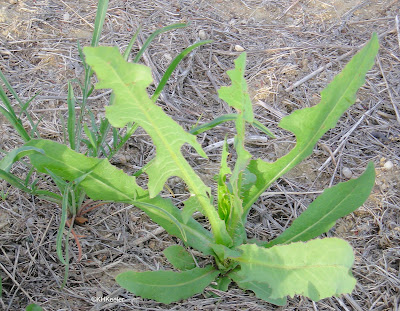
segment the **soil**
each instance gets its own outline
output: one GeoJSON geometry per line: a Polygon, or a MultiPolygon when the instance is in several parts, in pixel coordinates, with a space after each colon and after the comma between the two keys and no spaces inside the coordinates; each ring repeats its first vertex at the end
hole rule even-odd
{"type": "MultiPolygon", "coordinates": [[[[380,41],[380,51],[355,104],[341,118],[336,128],[328,132],[315,147],[313,155],[272,185],[254,206],[247,225],[248,236],[268,241],[280,234],[309,204],[323,189],[343,181],[359,176],[370,160],[376,167],[376,183],[368,201],[355,212],[339,220],[328,235],[343,238],[353,246],[356,260],[352,271],[358,282],[352,294],[314,302],[299,296],[289,298],[287,306],[277,308],[232,285],[226,293],[211,289],[184,301],[167,305],[137,297],[120,288],[113,279],[120,271],[172,269],[162,252],[168,246],[179,242],[165,233],[136,207],[117,204],[105,204],[85,215],[89,221],[75,228],[83,250],[82,260],[78,261],[78,249],[72,237],[69,244],[71,260],[67,284],[62,290],[64,267],[57,258],[56,239],[61,213],[59,205],[30,196],[2,181],[0,185],[0,274],[3,284],[0,310],[23,310],[29,303],[36,302],[46,310],[400,310],[400,215],[399,211],[400,155],[400,34],[396,16],[400,10],[399,0],[337,0],[329,1],[307,0],[172,0],[154,1],[110,0],[100,44],[119,47],[123,51],[139,25],[141,30],[133,50],[134,56],[150,33],[172,23],[189,22],[188,27],[159,35],[145,53],[142,62],[152,68],[154,80],[158,81],[173,58],[186,47],[204,37],[214,40],[185,58],[171,77],[158,104],[186,129],[199,122],[206,122],[232,110],[217,97],[217,88],[230,83],[225,71],[232,68],[234,59],[244,50],[248,56],[246,74],[256,118],[275,133],[276,139],[266,139],[256,130],[249,127],[249,140],[246,146],[253,155],[271,161],[287,153],[295,143],[294,136],[278,127],[280,119],[294,110],[318,104],[322,90],[371,36],[376,31],[380,41]],[[121,297],[121,302],[100,302],[95,297],[121,297]]],[[[83,81],[84,73],[77,45],[90,45],[97,2],[86,0],[2,0],[0,4],[0,69],[23,102],[40,93],[29,105],[28,112],[42,138],[64,142],[68,81],[72,81],[76,96],[81,96],[77,81],[83,81]]],[[[186,156],[205,181],[211,183],[219,165],[220,149],[212,145],[234,136],[233,124],[226,123],[198,137],[210,158],[204,161],[187,148],[186,156]]],[[[131,174],[150,160],[155,152],[144,132],[139,130],[112,162],[131,174]]],[[[22,145],[23,141],[4,117],[0,116],[0,146],[2,154],[22,145]]],[[[109,93],[93,91],[89,105],[97,122],[103,116],[109,93]]],[[[170,196],[178,203],[184,200],[185,186],[180,179],[171,178],[163,195],[170,196]]],[[[22,178],[30,177],[25,161],[13,164],[12,172],[22,178]]],[[[23,126],[31,131],[30,120],[22,113],[23,126]]],[[[20,111],[17,101],[8,92],[16,111],[20,111]]]]}

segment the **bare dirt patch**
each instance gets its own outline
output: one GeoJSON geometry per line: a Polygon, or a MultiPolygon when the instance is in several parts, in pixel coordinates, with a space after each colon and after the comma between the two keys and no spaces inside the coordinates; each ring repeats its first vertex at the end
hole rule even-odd
{"type": "MultiPolygon", "coordinates": [[[[149,1],[111,0],[101,43],[125,48],[137,27],[141,24],[140,45],[156,28],[178,22],[191,22],[187,28],[164,34],[151,45],[142,62],[153,69],[155,81],[166,69],[170,60],[185,47],[199,39],[200,30],[215,42],[199,49],[182,62],[170,81],[159,104],[187,129],[199,120],[205,122],[230,111],[229,107],[217,98],[217,88],[229,83],[225,73],[239,53],[234,48],[238,44],[248,53],[247,76],[257,118],[271,129],[278,138],[274,140],[249,140],[247,147],[258,157],[273,160],[287,152],[293,145],[295,139],[277,127],[281,118],[293,110],[314,105],[319,102],[319,93],[374,32],[378,33],[381,47],[376,64],[368,74],[366,83],[359,93],[357,102],[341,119],[337,127],[325,135],[315,149],[315,154],[295,170],[277,181],[255,205],[247,227],[249,235],[266,240],[275,237],[326,187],[348,179],[343,174],[343,167],[350,168],[354,177],[359,176],[369,161],[373,161],[377,169],[377,181],[370,199],[356,212],[340,220],[329,234],[348,240],[355,249],[356,261],[353,272],[359,283],[352,294],[313,303],[306,298],[293,297],[284,308],[277,308],[233,287],[226,293],[209,292],[169,306],[136,297],[119,288],[112,278],[124,269],[153,270],[170,268],[161,251],[176,242],[136,208],[113,204],[105,205],[90,214],[89,223],[78,228],[84,252],[83,260],[78,263],[76,246],[71,239],[70,247],[73,256],[68,284],[64,290],[60,289],[65,270],[56,257],[55,242],[60,216],[60,208],[56,205],[30,197],[2,182],[0,205],[0,274],[3,280],[3,295],[0,305],[5,310],[20,310],[33,301],[50,310],[399,310],[400,283],[399,142],[400,62],[399,31],[394,20],[400,9],[400,1],[312,1],[211,0],[149,1]],[[124,297],[124,302],[115,303],[97,302],[93,297],[124,297]],[[394,163],[392,168],[384,169],[387,161],[394,163]]],[[[40,91],[29,110],[43,137],[62,141],[64,128],[59,116],[66,118],[67,81],[75,78],[82,79],[82,69],[77,50],[77,39],[83,46],[89,44],[96,10],[96,2],[72,0],[55,1],[43,0],[0,1],[0,68],[21,98],[27,99],[40,91]]],[[[128,172],[132,172],[148,161],[154,151],[142,134],[132,138],[115,162],[128,172]]],[[[190,158],[206,180],[211,181],[218,167],[220,149],[208,150],[209,160],[190,158]]],[[[0,148],[7,151],[21,145],[22,141],[2,117],[0,131],[0,148]]],[[[203,147],[222,141],[226,133],[233,137],[232,124],[227,124],[202,137],[203,147]]],[[[90,103],[102,116],[105,101],[100,92],[95,92],[90,103]]],[[[185,189],[178,180],[170,180],[169,186],[176,194],[185,189]]],[[[12,171],[20,176],[28,173],[23,164],[16,164],[12,171]]],[[[29,128],[29,121],[24,118],[24,127],[29,128]]],[[[258,132],[251,130],[251,136],[260,136],[258,132]]]]}

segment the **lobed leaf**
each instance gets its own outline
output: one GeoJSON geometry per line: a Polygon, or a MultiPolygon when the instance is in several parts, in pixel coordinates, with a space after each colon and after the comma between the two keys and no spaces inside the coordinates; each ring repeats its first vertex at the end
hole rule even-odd
{"type": "Polygon", "coordinates": [[[154,221],[163,227],[172,235],[179,237],[189,245],[197,249],[205,254],[213,255],[213,251],[208,244],[213,243],[213,238],[211,234],[192,218],[184,222],[182,218],[182,212],[178,208],[174,206],[170,200],[159,197],[150,198],[147,191],[138,186],[135,178],[126,174],[121,170],[111,165],[108,160],[88,157],[72,150],[66,146],[50,140],[32,140],[24,146],[32,146],[43,150],[44,154],[29,154],[32,163],[39,172],[46,173],[51,172],[66,180],[73,181],[82,176],[86,176],[80,183],[80,185],[91,199],[96,200],[114,201],[133,204],[143,210],[154,221]]]}
{"type": "Polygon", "coordinates": [[[260,159],[251,161],[249,167],[249,171],[257,176],[257,180],[253,187],[246,194],[244,200],[244,216],[246,216],[251,206],[266,189],[278,178],[291,169],[311,154],[316,143],[328,130],[334,127],[341,116],[355,101],[357,90],[364,84],[366,73],[370,70],[374,63],[374,59],[377,53],[379,46],[377,35],[374,33],[371,39],[360,52],[357,53],[345,67],[321,93],[321,101],[316,106],[295,111],[290,115],[283,118],[279,124],[280,127],[289,131],[295,134],[297,141],[295,147],[286,155],[271,164],[260,159]]]}
{"type": "Polygon", "coordinates": [[[194,269],[182,272],[166,271],[157,271],[141,272],[129,271],[119,274],[116,278],[117,283],[122,287],[135,294],[144,298],[154,299],[155,300],[166,304],[188,298],[203,291],[210,283],[216,279],[219,274],[220,273],[211,266],[208,266],[204,268],[194,268],[194,269]]]}
{"type": "Polygon", "coordinates": [[[327,189],[311,203],[309,207],[297,218],[293,222],[293,224],[278,237],[265,245],[265,247],[270,247],[279,244],[286,244],[298,241],[306,241],[314,238],[330,230],[338,219],[354,211],[367,200],[374,185],[375,177],[375,172],[373,163],[371,162],[364,173],[358,178],[337,185],[331,188],[327,189]]]}
{"type": "Polygon", "coordinates": [[[326,238],[313,240],[306,243],[302,242],[298,242],[287,245],[280,245],[269,248],[260,247],[254,244],[248,244],[242,245],[237,248],[243,251],[241,257],[231,258],[240,263],[241,269],[237,273],[243,282],[256,282],[266,284],[271,288],[271,293],[268,297],[272,299],[281,299],[286,296],[303,295],[315,301],[325,298],[346,293],[350,293],[357,282],[351,274],[351,269],[354,259],[352,248],[346,241],[336,238],[326,238]]]}
{"type": "Polygon", "coordinates": [[[227,75],[231,78],[232,85],[228,87],[221,87],[218,92],[220,98],[226,101],[230,106],[235,108],[238,112],[235,122],[237,132],[235,139],[234,146],[237,154],[237,158],[229,183],[232,189],[230,204],[231,205],[228,217],[225,218],[228,232],[232,238],[234,246],[240,245],[246,241],[246,235],[243,218],[242,195],[242,186],[244,182],[244,173],[248,165],[252,155],[246,150],[244,145],[245,137],[245,122],[253,123],[254,119],[250,97],[248,93],[246,80],[244,79],[244,75],[246,60],[246,53],[242,53],[235,61],[235,69],[227,71],[227,75]]]}
{"type": "Polygon", "coordinates": [[[198,209],[209,219],[217,242],[229,245],[232,241],[226,231],[224,223],[219,217],[210,199],[210,190],[203,182],[183,156],[180,148],[186,143],[190,144],[201,156],[207,157],[194,135],[188,133],[149,98],[146,89],[152,81],[150,69],[143,65],[126,62],[120,54],[117,48],[105,47],[92,48],[87,46],[84,50],[87,62],[97,74],[100,83],[96,84],[96,89],[109,88],[113,89],[115,96],[115,103],[111,106],[106,107],[106,115],[111,124],[116,127],[123,127],[130,122],[135,122],[140,126],[150,135],[156,148],[156,155],[151,164],[146,169],[149,179],[148,186],[150,197],[154,197],[162,190],[165,183],[169,177],[178,176],[185,181],[192,195],[191,200],[184,206],[192,213],[194,209],[198,209]]]}

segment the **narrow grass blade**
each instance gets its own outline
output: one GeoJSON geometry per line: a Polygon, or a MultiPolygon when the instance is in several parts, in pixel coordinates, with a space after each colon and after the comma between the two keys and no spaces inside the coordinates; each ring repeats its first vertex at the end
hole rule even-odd
{"type": "Polygon", "coordinates": [[[108,6],[109,0],[99,0],[98,2],[96,16],[95,20],[94,29],[91,45],[93,47],[97,46],[99,42],[106,14],[108,6]]]}
{"type": "Polygon", "coordinates": [[[127,47],[124,52],[123,56],[126,62],[128,59],[134,44],[141,29],[141,27],[138,27],[135,33],[131,39],[127,47]]]}
{"type": "Polygon", "coordinates": [[[140,59],[143,54],[155,37],[164,32],[165,32],[176,29],[183,28],[187,26],[187,24],[181,23],[177,23],[175,24],[169,25],[160,29],[157,30],[149,36],[138,53],[133,61],[135,63],[137,63],[140,59]]]}
{"type": "MultiPolygon", "coordinates": [[[[63,236],[64,232],[67,218],[68,207],[69,201],[69,187],[66,187],[66,188],[63,193],[62,206],[62,213],[61,215],[59,227],[56,239],[56,250],[59,260],[65,265],[67,264],[66,259],[65,261],[62,248],[63,236]]],[[[67,239],[66,244],[69,243],[67,239]]]]}
{"type": "MultiPolygon", "coordinates": [[[[7,79],[4,75],[0,69],[0,79],[2,80],[6,87],[18,102],[21,108],[24,104],[23,101],[20,99],[18,95],[10,84],[7,79]]],[[[6,107],[10,110],[11,109],[11,105],[10,107],[6,107]]]]}
{"type": "Polygon", "coordinates": [[[15,187],[28,193],[32,193],[32,190],[24,186],[24,181],[20,179],[12,174],[0,169],[0,179],[2,179],[6,181],[11,185],[15,187]]]}
{"type": "Polygon", "coordinates": [[[76,142],[76,137],[75,126],[76,120],[75,103],[75,98],[72,86],[70,82],[68,82],[68,94],[67,98],[68,112],[68,124],[67,122],[68,136],[69,140],[71,149],[75,150],[76,142]]]}
{"type": "Polygon", "coordinates": [[[188,298],[196,294],[200,293],[219,275],[219,271],[215,270],[211,265],[204,268],[196,268],[182,272],[166,271],[155,271],[141,272],[129,271],[119,274],[116,278],[117,283],[122,287],[135,294],[144,298],[152,299],[166,304],[188,298]]]}
{"type": "Polygon", "coordinates": [[[32,193],[36,196],[45,200],[59,204],[63,203],[62,202],[62,196],[52,192],[44,190],[38,190],[34,189],[32,193]]]}
{"type": "Polygon", "coordinates": [[[192,51],[196,48],[202,45],[207,44],[212,42],[212,40],[205,40],[207,41],[202,41],[198,42],[183,50],[171,63],[164,74],[160,81],[160,82],[151,98],[153,102],[156,102],[167,82],[173,72],[183,58],[192,51]]]}
{"type": "MultiPolygon", "coordinates": [[[[114,144],[114,150],[112,150],[108,156],[108,159],[110,159],[114,156],[113,155],[117,153],[128,140],[135,132],[138,129],[139,125],[135,123],[130,123],[129,125],[128,123],[126,134],[122,137],[121,138],[119,142],[116,146],[114,144]]],[[[117,132],[116,128],[114,132],[113,130],[113,135],[115,141],[114,142],[118,140],[118,137],[114,133],[118,133],[117,132]]],[[[134,176],[136,177],[139,176],[135,174],[134,176]]]]}
{"type": "Polygon", "coordinates": [[[16,115],[11,104],[11,103],[8,98],[2,87],[0,85],[0,98],[3,102],[7,109],[3,108],[5,107],[0,106],[0,112],[4,115],[14,128],[19,134],[24,141],[29,141],[31,138],[22,125],[20,121],[16,115]]]}
{"type": "Polygon", "coordinates": [[[0,164],[0,169],[5,170],[3,171],[9,172],[11,168],[13,163],[17,161],[23,157],[33,153],[44,153],[44,151],[38,148],[29,146],[22,146],[22,147],[14,149],[8,153],[7,154],[6,156],[1,159],[0,164]]]}
{"type": "MultiPolygon", "coordinates": [[[[0,69],[0,78],[3,82],[9,91],[14,97],[17,101],[19,105],[21,110],[19,114],[19,118],[24,112],[26,116],[32,127],[34,127],[34,123],[29,115],[26,111],[26,110],[30,103],[37,95],[37,94],[25,103],[21,100],[16,92],[4,75],[0,69]]],[[[11,106],[12,105],[7,106],[7,107],[9,111],[13,111],[14,112],[11,106]]]]}
{"type": "MultiPolygon", "coordinates": [[[[237,117],[237,114],[225,114],[225,115],[218,117],[211,121],[201,125],[194,127],[188,132],[194,135],[197,135],[209,130],[225,122],[232,121],[236,121],[237,117]]],[[[275,138],[274,134],[267,128],[261,123],[257,120],[254,119],[252,123],[251,124],[256,128],[265,134],[271,137],[271,138],[275,138]]]]}

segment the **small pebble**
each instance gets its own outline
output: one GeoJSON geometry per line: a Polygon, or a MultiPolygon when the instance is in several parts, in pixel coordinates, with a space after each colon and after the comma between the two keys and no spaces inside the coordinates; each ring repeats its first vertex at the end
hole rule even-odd
{"type": "Polygon", "coordinates": [[[243,52],[245,50],[242,46],[238,45],[234,45],[236,46],[234,47],[237,52],[243,52]]]}
{"type": "Polygon", "coordinates": [[[166,53],[163,55],[165,59],[169,62],[173,61],[172,60],[172,58],[171,54],[167,53],[166,53]]]}
{"type": "Polygon", "coordinates": [[[63,15],[63,20],[65,21],[69,21],[70,17],[70,14],[67,12],[66,11],[63,15]]]}
{"type": "Polygon", "coordinates": [[[202,40],[208,39],[207,38],[207,36],[205,31],[204,30],[200,30],[198,36],[199,34],[199,38],[202,40]]]}
{"type": "Polygon", "coordinates": [[[27,219],[26,224],[29,228],[30,227],[34,224],[34,219],[31,217],[27,219]]]}
{"type": "Polygon", "coordinates": [[[391,170],[393,167],[394,166],[392,161],[387,161],[386,163],[385,161],[384,168],[386,170],[391,170]]]}
{"type": "Polygon", "coordinates": [[[347,167],[343,167],[342,172],[345,178],[350,179],[352,176],[352,171],[347,167]]]}

